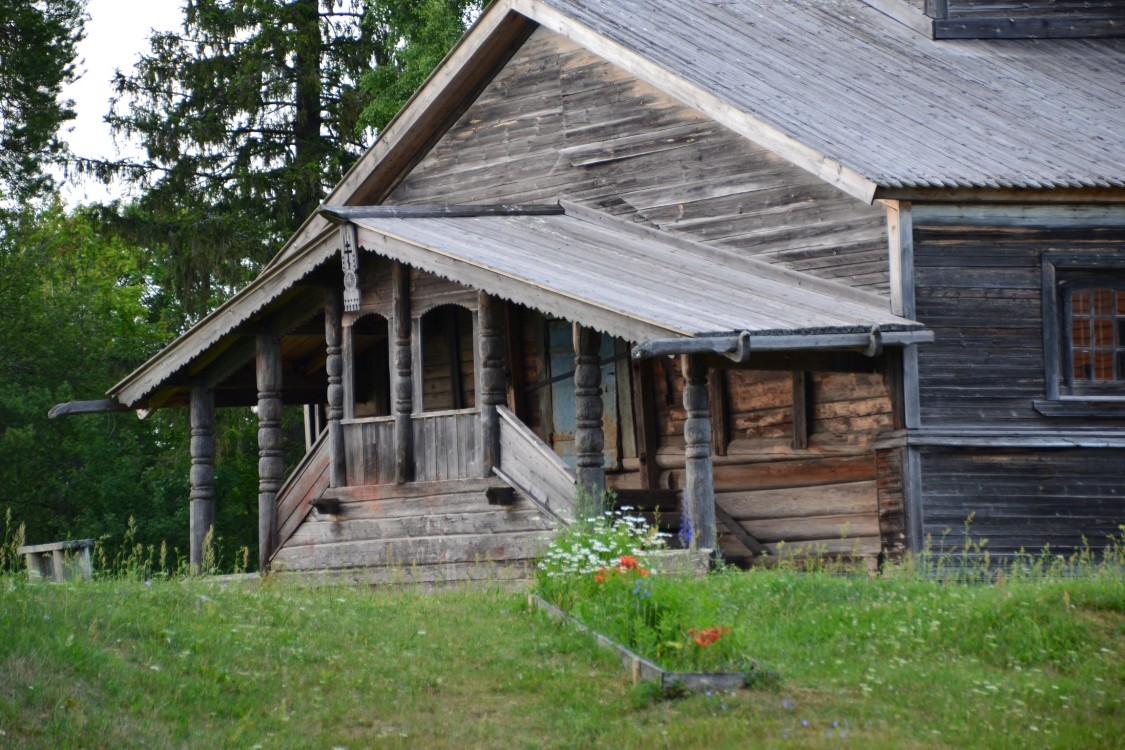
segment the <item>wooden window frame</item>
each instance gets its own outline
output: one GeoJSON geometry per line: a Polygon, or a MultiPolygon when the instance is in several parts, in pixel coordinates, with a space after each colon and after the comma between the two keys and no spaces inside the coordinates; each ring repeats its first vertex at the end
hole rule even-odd
{"type": "Polygon", "coordinates": [[[1033,401],[1037,412],[1050,417],[1125,417],[1125,380],[1108,383],[1104,386],[1074,385],[1070,362],[1070,311],[1065,299],[1077,286],[1071,282],[1077,282],[1088,288],[1104,279],[1107,287],[1125,289],[1125,256],[1108,253],[1047,252],[1042,255],[1042,296],[1045,381],[1045,399],[1033,401]]]}

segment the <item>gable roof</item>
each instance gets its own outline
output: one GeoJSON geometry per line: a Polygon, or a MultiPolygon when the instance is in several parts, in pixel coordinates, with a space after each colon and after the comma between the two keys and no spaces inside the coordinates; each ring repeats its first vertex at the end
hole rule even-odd
{"type": "MultiPolygon", "coordinates": [[[[1052,189],[1125,188],[1125,39],[933,41],[859,0],[514,0],[495,0],[328,196],[326,204],[382,204],[401,178],[411,170],[539,24],[566,37],[865,203],[909,189],[1052,189]]],[[[327,225],[322,217],[313,214],[283,248],[278,259],[298,250],[327,225]]]]}
{"type": "MultiPolygon", "coordinates": [[[[1066,188],[1125,187],[1125,39],[1004,41],[932,41],[858,0],[613,0],[521,0],[515,5],[557,32],[587,41],[600,38],[603,54],[616,56],[644,77],[643,62],[666,72],[663,88],[696,89],[750,118],[739,132],[758,126],[764,135],[790,139],[882,188],[1066,188]]],[[[825,166],[814,163],[798,164],[816,172],[825,166]]]]}

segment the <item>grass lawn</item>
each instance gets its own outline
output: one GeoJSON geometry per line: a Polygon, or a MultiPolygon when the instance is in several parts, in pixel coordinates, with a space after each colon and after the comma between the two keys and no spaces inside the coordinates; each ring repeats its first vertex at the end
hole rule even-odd
{"type": "Polygon", "coordinates": [[[1125,585],[1120,577],[966,587],[905,578],[878,581],[778,571],[709,578],[731,607],[723,612],[755,659],[781,675],[776,687],[666,700],[633,686],[614,658],[568,626],[528,610],[524,594],[491,590],[418,591],[296,587],[282,580],[224,586],[202,580],[106,581],[30,585],[17,576],[0,576],[0,747],[453,748],[564,748],[1039,747],[1108,748],[1125,746],[1125,585]]]}

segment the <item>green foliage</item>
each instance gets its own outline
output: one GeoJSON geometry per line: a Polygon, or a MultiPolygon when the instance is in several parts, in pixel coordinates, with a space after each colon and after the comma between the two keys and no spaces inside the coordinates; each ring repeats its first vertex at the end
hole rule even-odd
{"type": "Polygon", "coordinates": [[[51,181],[43,171],[44,164],[59,163],[66,154],[65,144],[58,137],[60,127],[75,116],[70,101],[60,99],[63,86],[75,79],[74,59],[78,42],[83,36],[84,0],[7,0],[0,4],[0,195],[13,206],[30,198],[39,196],[49,190],[51,181]]]}
{"type": "MultiPolygon", "coordinates": [[[[550,618],[528,615],[520,594],[456,588],[434,593],[406,588],[302,587],[277,576],[259,584],[220,584],[203,580],[123,579],[30,585],[24,576],[0,576],[0,737],[5,747],[371,747],[702,748],[791,747],[936,748],[1119,747],[1125,689],[1125,655],[1120,648],[1125,609],[1117,605],[1123,582],[1106,571],[1082,582],[1062,581],[1071,594],[1069,605],[1040,581],[1017,581],[1032,599],[1085,625],[1089,636],[1070,645],[1076,656],[1050,648],[1036,665],[983,659],[944,635],[959,630],[986,641],[991,629],[968,633],[968,619],[993,607],[1010,586],[950,584],[920,577],[860,578],[782,570],[711,576],[704,585],[714,587],[763,662],[779,668],[783,680],[766,690],[684,695],[672,702],[656,687],[633,687],[618,660],[585,635],[550,618]]],[[[1050,632],[1058,619],[1032,610],[1011,626],[1050,632]]]]}
{"type": "MultiPolygon", "coordinates": [[[[53,405],[70,400],[97,398],[173,335],[176,326],[157,314],[149,270],[155,259],[103,233],[95,218],[83,212],[67,214],[57,204],[41,212],[26,211],[11,218],[0,233],[0,387],[0,450],[5,457],[5,470],[0,473],[0,512],[10,510],[32,544],[69,538],[120,538],[135,517],[134,542],[150,547],[182,545],[188,525],[190,431],[183,410],[159,410],[143,422],[130,413],[94,414],[50,420],[46,415],[53,405]]],[[[249,410],[222,409],[216,415],[217,534],[233,547],[257,547],[257,422],[249,410]]],[[[288,409],[283,421],[291,432],[299,415],[288,409]]]]}
{"type": "Polygon", "coordinates": [[[463,0],[248,0],[186,0],[183,29],[152,36],[151,49],[131,72],[119,72],[115,81],[117,96],[108,120],[119,135],[139,140],[148,155],[143,163],[102,163],[85,165],[100,177],[121,176],[138,184],[144,192],[135,205],[110,211],[118,229],[141,244],[161,246],[169,264],[166,283],[189,312],[202,313],[250,279],[309,214],[363,151],[371,134],[360,113],[369,108],[396,110],[460,34],[470,2],[463,0]]]}
{"type": "Polygon", "coordinates": [[[385,31],[384,36],[395,43],[387,45],[382,63],[364,74],[361,80],[363,93],[370,100],[359,117],[360,125],[381,131],[423,82],[464,33],[467,20],[476,16],[481,11],[481,0],[382,0],[369,5],[367,23],[385,31]]]}

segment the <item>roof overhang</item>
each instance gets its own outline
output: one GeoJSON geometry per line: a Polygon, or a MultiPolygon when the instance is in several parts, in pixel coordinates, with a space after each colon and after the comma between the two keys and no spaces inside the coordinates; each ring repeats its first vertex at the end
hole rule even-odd
{"type": "MultiPolygon", "coordinates": [[[[259,316],[339,252],[341,231],[332,225],[351,225],[362,249],[553,316],[565,318],[640,345],[639,355],[685,353],[705,349],[713,353],[848,349],[857,350],[925,342],[933,337],[921,324],[893,315],[885,298],[623,220],[567,202],[542,206],[416,206],[322,207],[330,226],[301,250],[278,263],[113,388],[97,410],[154,407],[149,396],[172,380],[200,369],[200,362],[220,359],[221,352],[254,316],[259,316]]],[[[76,413],[78,406],[60,411],[76,413]]]]}

